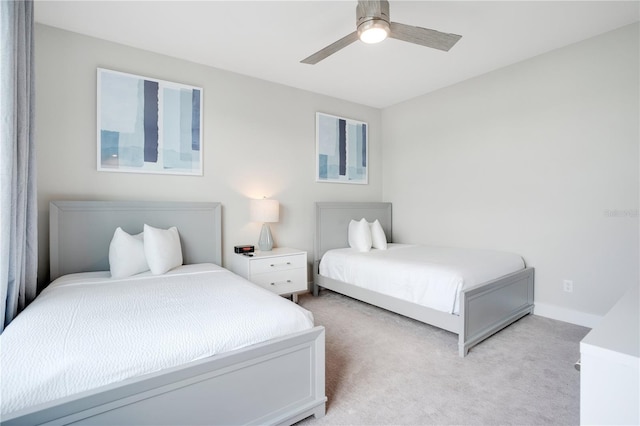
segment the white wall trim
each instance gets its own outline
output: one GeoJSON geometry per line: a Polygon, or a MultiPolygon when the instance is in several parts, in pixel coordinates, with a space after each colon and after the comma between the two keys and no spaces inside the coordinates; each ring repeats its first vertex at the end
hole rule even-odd
{"type": "Polygon", "coordinates": [[[561,307],[556,305],[552,305],[543,303],[535,302],[534,314],[541,316],[574,324],[590,328],[594,328],[601,321],[603,317],[598,315],[590,314],[561,307]]]}

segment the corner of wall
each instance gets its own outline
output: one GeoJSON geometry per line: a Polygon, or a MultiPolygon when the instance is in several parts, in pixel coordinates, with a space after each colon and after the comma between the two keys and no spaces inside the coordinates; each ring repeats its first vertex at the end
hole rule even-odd
{"type": "Polygon", "coordinates": [[[569,309],[555,305],[535,302],[534,314],[544,317],[574,324],[590,328],[594,328],[602,320],[602,316],[591,314],[569,309]]]}

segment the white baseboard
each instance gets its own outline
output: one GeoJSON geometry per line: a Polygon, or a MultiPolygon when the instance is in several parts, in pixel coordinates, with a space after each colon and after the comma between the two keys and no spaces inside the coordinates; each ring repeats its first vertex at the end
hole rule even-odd
{"type": "Polygon", "coordinates": [[[553,305],[536,302],[535,301],[534,314],[545,317],[578,325],[590,328],[594,328],[599,323],[603,317],[598,315],[590,314],[553,305]]]}

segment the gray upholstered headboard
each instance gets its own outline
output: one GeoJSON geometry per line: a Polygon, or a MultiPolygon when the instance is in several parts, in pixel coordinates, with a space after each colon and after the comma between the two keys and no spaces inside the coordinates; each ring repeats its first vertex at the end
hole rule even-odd
{"type": "Polygon", "coordinates": [[[391,203],[385,202],[317,202],[315,213],[314,258],[314,262],[319,261],[324,253],[331,249],[348,247],[348,225],[351,220],[359,220],[363,218],[370,222],[379,220],[389,242],[392,242],[392,214],[391,203]]]}
{"type": "Polygon", "coordinates": [[[110,242],[117,226],[131,234],[142,232],[144,224],[165,229],[175,225],[178,229],[182,247],[184,263],[215,263],[220,265],[222,256],[221,239],[221,204],[217,202],[145,202],[123,201],[51,201],[50,206],[50,268],[51,280],[68,273],[109,270],[108,254],[110,242]]]}

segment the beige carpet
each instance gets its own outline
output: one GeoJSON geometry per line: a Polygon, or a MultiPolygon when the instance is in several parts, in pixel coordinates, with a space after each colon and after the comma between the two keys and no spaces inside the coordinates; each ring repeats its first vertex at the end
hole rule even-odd
{"type": "Polygon", "coordinates": [[[326,327],[326,389],[328,398],[327,413],[323,419],[304,419],[299,425],[491,425],[579,425],[579,372],[573,367],[579,356],[579,342],[590,329],[537,316],[529,315],[471,349],[467,358],[458,358],[456,335],[331,292],[323,289],[320,296],[302,295],[299,300],[300,305],[313,312],[317,324],[326,327]]]}

